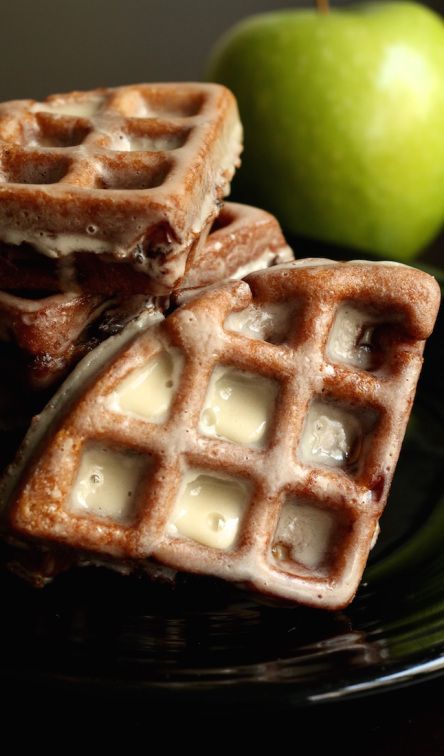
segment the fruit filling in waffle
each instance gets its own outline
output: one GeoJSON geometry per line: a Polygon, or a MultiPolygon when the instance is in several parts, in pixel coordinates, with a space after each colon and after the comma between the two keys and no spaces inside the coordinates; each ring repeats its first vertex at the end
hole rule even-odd
{"type": "Polygon", "coordinates": [[[76,252],[91,257],[99,256],[113,263],[125,263],[145,276],[147,291],[163,294],[175,287],[184,276],[188,257],[203,244],[239,161],[242,133],[235,99],[227,89],[215,84],[180,83],[176,84],[144,84],[50,96],[45,101],[20,100],[0,104],[0,239],[3,256],[12,246],[12,252],[34,253],[64,261],[65,289],[69,291],[70,265],[76,252]]]}
{"type": "Polygon", "coordinates": [[[32,428],[2,484],[2,528],[16,539],[48,552],[66,549],[79,563],[106,562],[118,569],[174,570],[206,574],[236,582],[265,595],[329,609],[343,608],[355,595],[370,549],[376,538],[412,404],[426,339],[431,333],[439,304],[439,287],[429,275],[400,264],[306,260],[270,268],[197,294],[168,316],[148,325],[136,320],[120,334],[101,345],[80,364],[32,428]]]}

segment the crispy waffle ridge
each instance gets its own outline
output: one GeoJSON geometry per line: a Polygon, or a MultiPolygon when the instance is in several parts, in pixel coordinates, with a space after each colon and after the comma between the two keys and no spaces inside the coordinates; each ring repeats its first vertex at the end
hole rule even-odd
{"type": "MultiPolygon", "coordinates": [[[[292,253],[285,240],[278,222],[272,215],[258,208],[236,203],[226,203],[215,220],[205,243],[188,256],[185,274],[179,288],[202,286],[220,282],[231,277],[240,278],[253,270],[293,259],[292,253]]],[[[152,280],[142,272],[135,270],[129,263],[110,261],[106,255],[72,254],[68,260],[45,259],[30,248],[5,246],[0,251],[0,290],[21,289],[55,291],[81,292],[106,295],[123,294],[149,294],[153,288],[152,280]]]]}
{"type": "Polygon", "coordinates": [[[94,378],[81,379],[82,364],[36,425],[4,481],[2,493],[4,527],[43,544],[67,545],[92,558],[143,564],[147,559],[177,570],[210,574],[250,586],[265,594],[329,609],[344,607],[354,596],[370,549],[378,533],[378,520],[386,502],[421,367],[424,341],[431,333],[439,304],[439,287],[428,274],[397,264],[307,260],[252,273],[245,282],[231,282],[197,297],[156,325],[134,336],[133,330],[104,365],[99,358],[94,378]]]}
{"type": "Polygon", "coordinates": [[[225,87],[216,84],[176,83],[172,84],[144,84],[50,96],[42,102],[30,100],[13,101],[0,104],[0,241],[11,245],[31,244],[34,249],[50,257],[65,258],[76,252],[111,255],[116,261],[126,260],[150,277],[154,289],[169,290],[183,277],[188,253],[203,241],[238,164],[241,147],[241,129],[235,98],[225,87]]]}

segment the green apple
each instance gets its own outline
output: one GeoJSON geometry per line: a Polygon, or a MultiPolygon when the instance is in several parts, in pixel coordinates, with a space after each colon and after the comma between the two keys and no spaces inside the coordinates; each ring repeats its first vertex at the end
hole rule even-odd
{"type": "Polygon", "coordinates": [[[281,11],[249,18],[230,31],[217,46],[209,66],[209,77],[230,87],[237,96],[245,130],[245,153],[237,187],[242,197],[258,203],[277,214],[285,228],[291,232],[400,259],[410,259],[434,236],[444,221],[444,22],[433,12],[412,2],[362,4],[324,13],[314,10],[281,11]]]}

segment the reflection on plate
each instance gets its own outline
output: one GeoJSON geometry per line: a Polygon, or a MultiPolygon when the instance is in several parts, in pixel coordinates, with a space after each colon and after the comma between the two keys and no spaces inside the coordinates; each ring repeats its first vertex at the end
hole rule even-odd
{"type": "Polygon", "coordinates": [[[36,683],[55,688],[68,685],[82,689],[130,693],[142,698],[207,696],[221,701],[254,700],[272,691],[274,701],[308,703],[365,693],[444,670],[444,409],[441,369],[444,355],[444,319],[442,315],[429,345],[417,398],[386,511],[381,522],[382,532],[355,601],[345,612],[329,614],[304,608],[278,608],[259,603],[231,586],[213,580],[182,576],[175,587],[156,585],[91,568],[60,576],[48,589],[36,590],[4,572],[0,577],[3,613],[0,625],[0,677],[20,683],[36,683]]]}

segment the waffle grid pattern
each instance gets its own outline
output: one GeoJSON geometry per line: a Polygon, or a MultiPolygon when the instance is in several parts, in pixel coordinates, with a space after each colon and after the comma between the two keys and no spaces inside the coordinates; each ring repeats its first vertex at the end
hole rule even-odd
{"type": "Polygon", "coordinates": [[[207,573],[253,586],[261,592],[321,607],[338,608],[349,602],[356,591],[390,486],[421,365],[424,340],[431,332],[439,298],[432,278],[407,268],[358,264],[330,264],[304,267],[296,263],[251,275],[246,282],[234,282],[194,300],[133,342],[74,407],[34,468],[11,511],[14,526],[41,539],[61,541],[82,550],[97,552],[113,557],[140,560],[151,558],[179,570],[207,573]],[[267,377],[279,383],[279,392],[266,446],[260,450],[202,434],[198,423],[212,372],[218,364],[267,377]],[[211,549],[192,540],[171,535],[170,519],[186,469],[243,480],[250,486],[251,497],[235,546],[227,551],[211,549]],[[141,455],[147,459],[147,475],[139,482],[136,517],[129,525],[71,512],[68,503],[83,451],[90,443],[141,455]],[[300,450],[308,409],[314,400],[332,402],[357,414],[370,411],[376,420],[363,443],[358,463],[349,469],[335,469],[302,462],[300,450]],[[283,506],[293,496],[335,513],[341,541],[332,552],[327,575],[309,570],[286,559],[279,561],[273,554],[273,540],[283,506]],[[179,350],[184,360],[179,385],[165,423],[156,424],[111,410],[110,397],[123,379],[161,350],[179,350]],[[377,306],[398,323],[384,343],[382,366],[374,373],[330,361],[326,355],[327,343],[338,306],[351,301],[364,307],[377,306]],[[274,344],[225,330],[226,316],[254,305],[293,302],[300,301],[299,314],[283,344],[274,344]]]}
{"type": "MultiPolygon", "coordinates": [[[[241,133],[234,98],[224,87],[210,84],[148,84],[51,96],[41,103],[28,100],[0,104],[0,192],[3,241],[13,243],[28,242],[51,249],[53,256],[62,256],[70,237],[70,251],[107,252],[121,259],[126,257],[136,266],[168,285],[178,276],[177,265],[170,266],[171,258],[189,251],[217,213],[217,203],[228,190],[228,185],[238,161],[241,133]]],[[[182,259],[180,267],[182,273],[186,262],[182,259]]]]}

